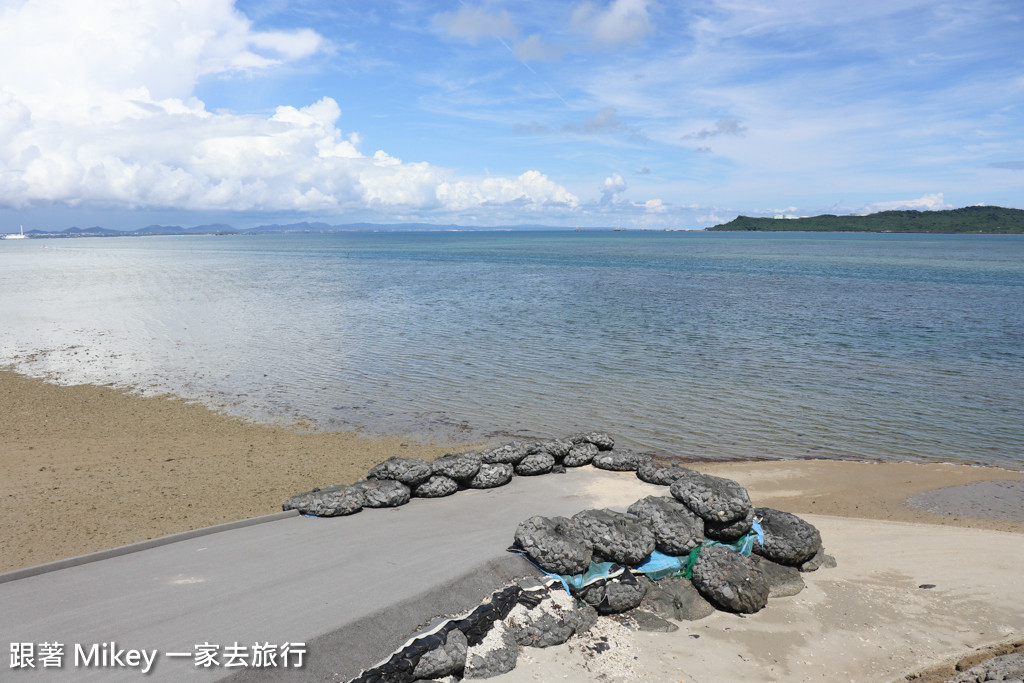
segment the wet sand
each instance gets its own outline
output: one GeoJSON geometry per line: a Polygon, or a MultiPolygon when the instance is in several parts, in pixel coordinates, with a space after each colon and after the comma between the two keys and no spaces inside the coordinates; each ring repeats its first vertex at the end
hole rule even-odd
{"type": "MultiPolygon", "coordinates": [[[[289,428],[254,424],[179,399],[137,396],[111,387],[56,385],[0,370],[0,536],[4,550],[0,562],[2,572],[178,532],[275,512],[288,496],[313,487],[356,481],[374,464],[394,455],[433,458],[458,446],[429,445],[336,432],[304,432],[289,428]]],[[[973,482],[1024,481],[1024,472],[954,465],[874,464],[831,461],[773,461],[694,464],[695,469],[740,480],[759,503],[794,512],[968,527],[1024,533],[1024,519],[986,519],[984,487],[973,482]],[[925,509],[905,505],[909,497],[968,483],[981,487],[969,497],[978,503],[948,514],[940,503],[925,509]]]]}
{"type": "Polygon", "coordinates": [[[293,429],[252,424],[179,399],[137,396],[104,386],[57,386],[6,371],[0,373],[0,572],[61,559],[174,533],[281,511],[281,502],[295,493],[316,487],[356,481],[373,465],[393,455],[434,458],[447,450],[439,446],[415,444],[396,439],[374,439],[351,433],[304,433],[293,429]]]}

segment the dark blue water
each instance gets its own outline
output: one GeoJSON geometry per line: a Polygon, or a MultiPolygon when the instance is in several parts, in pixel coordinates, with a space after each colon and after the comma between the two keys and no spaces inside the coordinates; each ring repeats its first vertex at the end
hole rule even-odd
{"type": "Polygon", "coordinates": [[[707,458],[796,457],[952,461],[1024,467],[1024,237],[998,236],[588,232],[517,233],[379,233],[56,240],[0,243],[0,363],[67,382],[113,383],[192,397],[258,419],[308,420],[324,428],[361,430],[444,440],[491,439],[505,434],[560,435],[582,428],[605,428],[630,445],[707,458]]]}

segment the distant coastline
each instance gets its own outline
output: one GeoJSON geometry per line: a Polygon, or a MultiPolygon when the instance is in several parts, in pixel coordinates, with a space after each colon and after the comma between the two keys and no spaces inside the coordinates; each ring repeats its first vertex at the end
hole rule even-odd
{"type": "Polygon", "coordinates": [[[952,210],[934,211],[887,211],[864,215],[822,215],[811,217],[776,216],[769,218],[758,218],[739,216],[730,222],[706,229],[710,231],[821,232],[925,233],[960,234],[1024,234],[1024,210],[989,206],[971,206],[952,210]]]}
{"type": "MultiPolygon", "coordinates": [[[[572,228],[536,224],[509,226],[466,226],[451,224],[407,223],[395,224],[351,223],[334,225],[321,222],[297,222],[299,223],[261,225],[245,229],[239,229],[229,224],[208,224],[191,227],[152,225],[136,230],[118,230],[95,226],[87,228],[72,227],[62,230],[48,230],[32,229],[25,232],[25,237],[40,238],[126,237],[163,236],[232,236],[236,235],[309,233],[314,234],[356,232],[484,232],[525,231],[566,231],[572,228]]],[[[618,228],[608,227],[577,228],[576,231],[611,231],[618,228]]]]}

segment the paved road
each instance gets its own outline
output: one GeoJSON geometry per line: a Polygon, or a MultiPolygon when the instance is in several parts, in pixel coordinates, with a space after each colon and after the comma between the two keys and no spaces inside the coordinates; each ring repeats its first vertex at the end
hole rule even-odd
{"type": "Polygon", "coordinates": [[[244,680],[348,680],[389,655],[422,625],[437,615],[462,613],[516,577],[534,573],[527,561],[506,551],[518,522],[534,514],[570,514],[593,506],[624,506],[650,492],[630,473],[616,474],[586,468],[559,475],[515,479],[506,487],[483,491],[465,491],[444,499],[413,501],[402,508],[367,510],[347,518],[323,519],[295,516],[183,540],[77,566],[0,583],[0,642],[8,654],[0,670],[0,680],[50,681],[208,681],[234,675],[244,680]],[[277,667],[226,668],[227,647],[237,644],[241,660],[253,663],[253,643],[281,646],[287,643],[305,643],[304,669],[277,667]],[[87,655],[98,644],[93,663],[111,641],[115,650],[156,650],[155,664],[146,676],[140,666],[74,666],[77,648],[87,655]],[[220,667],[196,667],[193,657],[167,657],[167,653],[196,653],[198,644],[218,645],[220,667]],[[11,643],[33,643],[35,668],[11,669],[11,643]],[[63,668],[43,668],[41,643],[63,643],[63,668]]]}

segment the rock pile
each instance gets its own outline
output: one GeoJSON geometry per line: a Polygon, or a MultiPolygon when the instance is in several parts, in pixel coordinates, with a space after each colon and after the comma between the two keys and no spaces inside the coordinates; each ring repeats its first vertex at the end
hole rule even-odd
{"type": "Polygon", "coordinates": [[[364,479],[352,485],[338,485],[296,494],[283,503],[282,508],[286,511],[294,509],[305,515],[327,517],[353,514],[367,507],[394,507],[406,504],[412,497],[433,498],[451,495],[462,489],[487,489],[506,485],[515,476],[534,476],[556,472],[564,472],[566,467],[579,467],[590,464],[600,452],[609,457],[604,464],[594,463],[598,467],[611,470],[635,470],[644,457],[633,453],[613,451],[614,439],[601,431],[576,434],[565,438],[530,442],[516,441],[480,451],[446,454],[431,462],[420,459],[393,457],[371,468],[364,479]]]}
{"type": "Polygon", "coordinates": [[[613,450],[613,440],[603,433],[595,432],[541,442],[514,442],[480,452],[449,454],[431,463],[394,458],[371,469],[367,479],[349,487],[335,487],[298,494],[285,503],[285,508],[325,516],[347,514],[362,495],[362,506],[372,507],[371,497],[404,490],[410,495],[432,497],[465,488],[484,488],[503,485],[514,476],[532,476],[584,464],[615,471],[633,471],[645,482],[669,487],[670,496],[649,496],[633,503],[625,513],[607,509],[582,511],[570,518],[534,516],[521,521],[514,533],[514,548],[556,579],[532,591],[513,586],[493,595],[471,614],[445,623],[431,634],[414,639],[385,663],[365,672],[352,683],[399,682],[445,678],[488,678],[514,669],[520,646],[547,647],[560,644],[594,626],[599,615],[629,613],[640,629],[670,631],[679,628],[667,620],[696,620],[720,610],[749,615],[766,607],[769,598],[796,595],[804,586],[800,573],[834,565],[834,559],[824,553],[819,530],[796,515],[766,507],[754,507],[745,488],[735,481],[707,475],[643,455],[613,450]]]}

